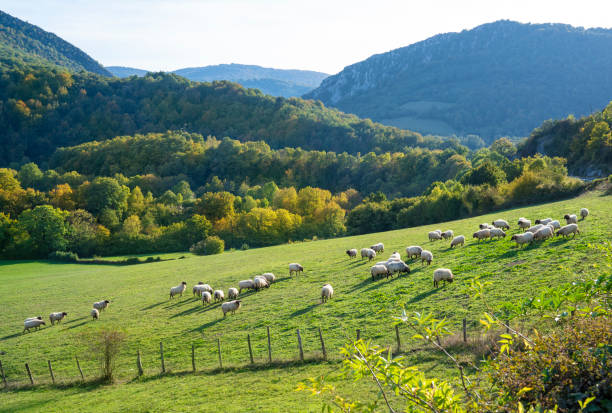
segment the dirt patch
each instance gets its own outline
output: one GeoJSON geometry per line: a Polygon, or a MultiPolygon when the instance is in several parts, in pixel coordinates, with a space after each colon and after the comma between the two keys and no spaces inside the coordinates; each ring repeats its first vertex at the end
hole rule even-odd
{"type": "Polygon", "coordinates": [[[528,261],[526,260],[516,260],[518,261],[513,261],[506,264],[507,267],[511,267],[522,264],[528,261]]]}

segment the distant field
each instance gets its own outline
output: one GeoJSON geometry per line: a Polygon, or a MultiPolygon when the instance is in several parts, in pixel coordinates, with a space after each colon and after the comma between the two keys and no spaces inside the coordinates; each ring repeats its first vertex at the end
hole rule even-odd
{"type": "MultiPolygon", "coordinates": [[[[596,276],[601,257],[587,245],[611,240],[612,229],[612,197],[592,192],[574,199],[499,212],[483,216],[422,227],[359,236],[232,252],[201,258],[186,253],[162,254],[162,258],[188,258],[129,266],[106,266],[33,262],[0,262],[0,344],[1,360],[8,378],[14,385],[26,383],[24,363],[28,361],[38,382],[49,382],[47,360],[51,360],[59,382],[75,381],[77,374],[73,356],[78,355],[88,378],[96,375],[96,368],[79,337],[81,333],[103,326],[124,329],[128,338],[118,364],[119,383],[111,386],[41,387],[0,392],[0,412],[31,411],[110,411],[166,411],[170,409],[205,411],[320,411],[320,400],[294,390],[298,381],[336,369],[339,356],[338,349],[361,328],[361,335],[382,345],[395,345],[392,315],[398,315],[404,306],[407,311],[428,310],[450,318],[457,330],[465,316],[472,334],[476,334],[482,305],[466,298],[463,289],[469,279],[479,276],[495,284],[489,298],[494,302],[532,296],[542,289],[583,276],[596,276]],[[579,225],[583,233],[574,239],[554,239],[519,250],[509,238],[477,244],[471,237],[478,224],[502,217],[514,225],[508,235],[514,234],[517,217],[560,219],[566,213],[577,213],[582,206],[591,209],[591,215],[579,225]],[[429,267],[410,262],[411,275],[372,282],[369,273],[370,264],[359,259],[350,260],[343,251],[351,247],[360,248],[380,241],[386,244],[381,260],[397,249],[403,256],[406,245],[422,245],[434,252],[434,263],[429,267]],[[219,305],[203,306],[191,296],[191,287],[201,280],[226,291],[240,281],[266,271],[274,272],[280,280],[268,290],[243,295],[243,309],[224,320],[219,305]],[[66,311],[69,315],[63,324],[28,334],[21,334],[26,316],[47,315],[53,311],[66,311]],[[296,328],[301,330],[307,360],[319,356],[318,326],[323,332],[331,362],[292,363],[297,357],[296,328]],[[427,231],[453,229],[456,235],[464,234],[468,240],[465,247],[449,250],[449,242],[427,242],[427,231]],[[432,270],[441,267],[451,268],[458,279],[454,283],[436,290],[432,286],[432,270]],[[113,302],[96,323],[88,317],[92,302],[107,298],[113,302]],[[184,280],[189,284],[186,296],[169,301],[168,289],[184,280]],[[329,281],[335,288],[335,297],[323,306],[319,301],[321,286],[329,281]],[[267,368],[266,329],[269,325],[272,335],[272,350],[277,366],[267,368]],[[305,268],[304,275],[289,278],[286,264],[299,261],[305,268]],[[159,378],[159,341],[164,342],[167,376],[159,378]],[[135,353],[142,351],[146,377],[136,380],[135,353]],[[248,369],[247,333],[251,335],[257,368],[248,369]],[[191,345],[195,344],[197,364],[202,373],[191,375],[191,345]],[[224,370],[218,371],[217,338],[221,339],[224,370]]],[[[432,376],[445,377],[453,370],[433,352],[414,352],[408,357],[432,376]]],[[[364,381],[349,385],[364,398],[376,393],[373,386],[364,381]]],[[[407,330],[401,333],[405,349],[411,346],[407,330]]]]}

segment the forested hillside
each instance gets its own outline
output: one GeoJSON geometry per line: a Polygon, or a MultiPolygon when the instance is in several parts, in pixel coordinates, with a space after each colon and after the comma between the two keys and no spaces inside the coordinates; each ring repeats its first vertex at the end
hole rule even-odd
{"type": "Polygon", "coordinates": [[[418,131],[423,133],[452,134],[479,134],[489,143],[498,136],[525,136],[546,119],[563,118],[570,114],[583,116],[606,104],[612,98],[612,73],[605,68],[612,67],[612,29],[584,29],[561,24],[524,24],[508,21],[499,21],[456,33],[440,34],[421,42],[371,57],[366,60],[347,67],[339,73],[324,80],[320,87],[304,97],[322,100],[327,105],[384,123],[418,131]]]}
{"type": "Polygon", "coordinates": [[[20,20],[0,11],[0,56],[3,66],[16,59],[29,62],[48,63],[67,68],[72,71],[80,71],[84,70],[106,76],[112,76],[109,72],[97,62],[81,50],[52,33],[47,32],[36,26],[20,20]]]}

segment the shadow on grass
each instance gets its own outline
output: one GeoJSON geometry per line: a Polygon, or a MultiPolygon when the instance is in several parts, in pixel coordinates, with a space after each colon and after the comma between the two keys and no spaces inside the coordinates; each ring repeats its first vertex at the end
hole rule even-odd
{"type": "Polygon", "coordinates": [[[71,320],[61,323],[66,325],[75,323],[76,322],[84,320],[90,318],[86,316],[83,316],[78,318],[72,319],[71,320]]]}
{"type": "Polygon", "coordinates": [[[193,297],[189,297],[187,298],[179,299],[179,301],[177,302],[172,303],[164,307],[164,309],[169,309],[184,305],[186,304],[193,303],[193,299],[190,299],[193,297]]]}
{"type": "Polygon", "coordinates": [[[141,309],[140,311],[146,311],[152,309],[156,307],[164,304],[168,302],[165,300],[148,306],[141,309]]]}
{"type": "MultiPolygon", "coordinates": [[[[66,328],[67,330],[77,328],[84,325],[88,323],[88,319],[77,324],[71,325],[71,326],[66,328]]],[[[96,321],[94,320],[92,319],[92,321],[96,321]]]]}
{"type": "Polygon", "coordinates": [[[311,304],[311,305],[296,311],[291,314],[290,315],[291,318],[302,315],[310,311],[319,305],[319,303],[314,303],[316,304],[311,304]]]}
{"type": "Polygon", "coordinates": [[[23,334],[24,333],[20,331],[13,334],[8,335],[0,338],[0,341],[4,341],[9,339],[17,337],[23,334]]]}
{"type": "Polygon", "coordinates": [[[371,279],[372,278],[368,276],[368,278],[366,278],[349,290],[346,292],[350,294],[358,290],[363,288],[372,282],[371,279]]]}
{"type": "Polygon", "coordinates": [[[413,303],[418,302],[428,297],[433,294],[438,290],[436,289],[435,288],[430,290],[419,294],[415,296],[408,301],[408,303],[413,303]]]}
{"type": "Polygon", "coordinates": [[[221,316],[219,318],[204,324],[189,331],[194,332],[201,332],[205,329],[209,327],[211,327],[222,321],[225,318],[221,316]]]}

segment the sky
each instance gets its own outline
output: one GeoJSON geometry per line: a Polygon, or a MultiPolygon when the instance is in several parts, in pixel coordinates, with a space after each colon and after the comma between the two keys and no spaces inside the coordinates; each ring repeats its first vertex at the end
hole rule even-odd
{"type": "Polygon", "coordinates": [[[344,67],[365,59],[373,54],[381,53],[425,39],[439,33],[459,31],[501,19],[508,19],[528,23],[563,23],[585,27],[612,27],[612,0],[585,0],[580,2],[561,0],[402,0],[349,1],[341,0],[104,0],[0,0],[0,10],[54,33],[80,48],[104,65],[128,66],[155,71],[229,63],[254,64],[273,68],[314,70],[332,74],[341,71],[344,67]]]}

